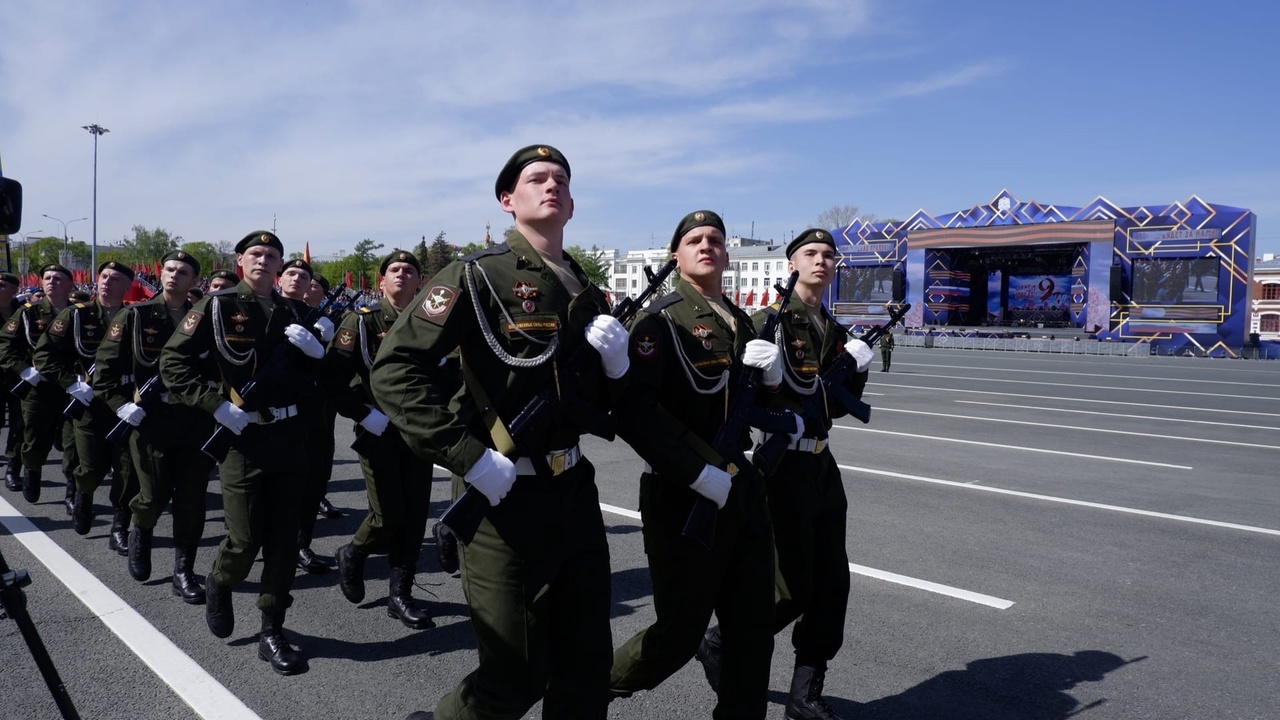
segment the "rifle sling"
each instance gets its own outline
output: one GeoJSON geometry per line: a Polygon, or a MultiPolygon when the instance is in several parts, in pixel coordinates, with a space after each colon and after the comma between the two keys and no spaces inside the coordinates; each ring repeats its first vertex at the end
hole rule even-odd
{"type": "Polygon", "coordinates": [[[472,392],[480,407],[483,420],[489,432],[495,448],[502,455],[513,458],[516,454],[516,443],[497,414],[482,385],[472,371],[464,354],[459,353],[462,375],[467,386],[472,392]]]}

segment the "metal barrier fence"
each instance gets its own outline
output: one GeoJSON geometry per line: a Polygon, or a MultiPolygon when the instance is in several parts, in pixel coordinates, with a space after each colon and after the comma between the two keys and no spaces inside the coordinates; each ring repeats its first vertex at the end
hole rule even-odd
{"type": "Polygon", "coordinates": [[[1129,343],[1089,340],[1051,340],[1047,338],[1008,338],[938,335],[901,335],[894,337],[898,346],[947,348],[948,349],[1005,351],[1138,357],[1151,357],[1150,348],[1146,343],[1129,343]]]}

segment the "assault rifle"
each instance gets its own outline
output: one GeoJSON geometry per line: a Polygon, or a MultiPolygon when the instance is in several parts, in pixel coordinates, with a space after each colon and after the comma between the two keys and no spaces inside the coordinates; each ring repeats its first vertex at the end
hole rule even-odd
{"type": "MultiPolygon", "coordinates": [[[[557,386],[564,388],[576,388],[576,380],[591,363],[599,362],[597,353],[585,342],[570,355],[564,376],[555,383],[550,383],[539,393],[529,400],[506,428],[515,443],[518,455],[529,457],[536,474],[546,476],[552,475],[545,456],[540,452],[524,452],[521,448],[528,447],[527,431],[531,428],[540,427],[539,419],[556,400],[557,386]]],[[[455,502],[442,515],[438,522],[465,544],[470,544],[490,505],[482,493],[469,485],[455,502]]],[[[610,314],[625,326],[639,312],[651,296],[661,288],[676,266],[676,259],[671,259],[655,275],[647,265],[644,269],[649,284],[637,297],[624,299],[610,314]]],[[[610,440],[614,437],[611,419],[584,401],[574,403],[576,411],[595,413],[588,423],[590,432],[610,440]]]]}
{"type": "MultiPolygon", "coordinates": [[[[829,395],[841,409],[865,424],[869,422],[871,406],[854,395],[846,386],[847,379],[857,373],[856,360],[848,352],[842,352],[818,379],[819,386],[813,394],[802,399],[802,416],[805,420],[807,428],[811,428],[825,439],[823,411],[829,395]]],[[[763,443],[757,447],[753,455],[753,461],[763,475],[772,475],[790,443],[790,436],[781,434],[773,434],[763,443]]],[[[858,339],[872,347],[899,322],[911,308],[911,304],[906,303],[891,311],[888,320],[863,334],[858,339]]],[[[841,327],[848,333],[848,328],[841,327]]]]}
{"type": "MultiPolygon", "coordinates": [[[[271,356],[238,391],[238,396],[243,400],[242,409],[251,408],[256,400],[257,390],[265,381],[278,382],[278,375],[283,372],[285,363],[294,346],[286,339],[277,344],[271,356]]],[[[219,464],[224,462],[232,441],[232,434],[227,427],[219,423],[213,433],[200,449],[219,464]]],[[[294,309],[294,322],[308,329],[322,317],[338,297],[345,295],[346,287],[345,283],[337,286],[329,293],[319,307],[309,309],[304,316],[299,317],[294,309]]]]}
{"type": "MultiPolygon", "coordinates": [[[[138,398],[136,405],[145,410],[151,407],[160,397],[163,391],[163,387],[158,371],[138,389],[138,398]]],[[[124,420],[119,420],[106,437],[109,441],[118,446],[123,447],[127,442],[134,429],[133,425],[124,420]]]]}
{"type": "MultiPolygon", "coordinates": [[[[715,452],[726,464],[721,469],[733,476],[748,463],[742,444],[743,437],[753,426],[769,432],[787,437],[796,430],[795,418],[789,413],[767,413],[755,405],[756,396],[761,384],[762,369],[744,366],[740,370],[731,395],[725,421],[718,430],[712,446],[715,452]]],[[[714,541],[718,508],[715,502],[698,494],[681,533],[710,549],[714,541]]],[[[761,327],[755,338],[772,342],[780,320],[781,313],[771,313],[761,327]]],[[[799,273],[793,271],[785,287],[776,285],[779,307],[786,307],[794,290],[799,273]]]]}

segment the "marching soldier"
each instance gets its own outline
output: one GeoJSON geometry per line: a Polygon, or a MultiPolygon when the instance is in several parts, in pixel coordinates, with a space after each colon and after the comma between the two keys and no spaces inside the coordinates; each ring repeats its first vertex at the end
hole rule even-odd
{"type": "Polygon", "coordinates": [[[363,563],[370,553],[387,553],[390,575],[387,614],[413,630],[434,627],[430,612],[418,605],[411,595],[428,514],[433,465],[408,447],[397,429],[388,427],[388,418],[375,404],[369,385],[369,372],[384,337],[403,310],[409,307],[420,286],[421,265],[415,255],[398,249],[386,257],[380,266],[382,301],[350,313],[341,324],[326,356],[329,393],[340,414],[357,422],[361,465],[370,509],[351,542],[337,550],[340,591],[354,604],[364,601],[363,563]]]}
{"type": "Polygon", "coordinates": [[[300,395],[309,391],[325,349],[317,337],[299,322],[308,309],[304,304],[275,294],[274,281],[283,268],[283,246],[276,234],[258,230],[244,237],[235,247],[243,279],[235,288],[209,294],[191,309],[160,353],[160,377],[170,393],[180,401],[205,411],[235,437],[219,473],[228,533],[220,545],[206,581],[206,622],[216,638],[228,638],[235,628],[231,589],[248,575],[260,550],[264,556],[257,606],[263,615],[257,654],[282,676],[306,671],[306,659],[289,644],[282,630],[295,572],[298,504],[305,476],[296,454],[307,438],[306,418],[298,416],[300,395]],[[218,376],[211,378],[204,372],[206,354],[217,364],[218,376]],[[250,399],[242,398],[239,393],[251,379],[259,380],[250,399]],[[276,370],[270,377],[256,377],[265,368],[276,370]],[[209,387],[209,379],[219,379],[219,387],[209,387]],[[248,411],[240,406],[251,401],[248,411]]]}
{"type": "Polygon", "coordinates": [[[209,293],[236,287],[239,282],[239,278],[235,272],[231,270],[220,269],[214,271],[209,277],[207,286],[209,293]]]}
{"type": "MultiPolygon", "coordinates": [[[[817,414],[804,417],[805,433],[790,443],[775,471],[765,480],[777,558],[775,634],[795,622],[791,638],[795,653],[793,677],[784,717],[788,720],[840,720],[821,695],[827,666],[841,646],[850,584],[845,530],[848,504],[839,469],[827,442],[833,418],[845,415],[833,399],[807,405],[818,408],[817,414]]],[[[829,231],[809,228],[786,247],[790,271],[799,273],[794,293],[785,309],[774,305],[752,318],[760,325],[771,315],[781,313],[775,344],[785,358],[781,391],[798,404],[817,393],[826,393],[820,374],[827,371],[842,353],[852,354],[858,370],[846,380],[850,393],[859,398],[867,379],[866,370],[873,357],[872,350],[859,339],[847,339],[845,330],[823,305],[823,295],[835,277],[836,249],[829,231]]],[[[719,627],[710,629],[700,652],[711,679],[722,662],[719,627]]]]}
{"type": "Polygon", "coordinates": [[[115,318],[97,352],[93,382],[95,394],[109,405],[119,419],[137,429],[129,433],[128,445],[140,489],[130,503],[133,525],[128,541],[128,568],[131,576],[140,583],[150,579],[153,529],[168,503],[172,499],[174,562],[172,592],[188,604],[203,604],[206,593],[193,569],[198,545],[202,537],[206,511],[205,497],[213,462],[199,448],[214,428],[210,418],[195,408],[180,404],[156,377],[161,350],[192,307],[186,296],[201,270],[197,258],[178,249],[163,256],[160,275],[161,295],[150,301],[128,306],[115,318]],[[153,386],[145,399],[139,392],[151,381],[153,386]]]}
{"type": "Polygon", "coordinates": [[[47,381],[34,364],[33,356],[36,345],[60,311],[68,305],[70,294],[74,286],[71,272],[60,264],[44,265],[40,272],[43,298],[25,303],[0,329],[0,365],[32,387],[22,394],[23,440],[18,462],[9,466],[6,473],[6,487],[12,490],[22,489],[24,499],[33,504],[40,498],[43,465],[55,443],[55,437],[60,435],[63,452],[61,466],[66,482],[66,506],[69,515],[75,491],[74,472],[77,464],[73,428],[63,415],[66,396],[55,383],[47,381]],[[25,474],[19,474],[25,465],[25,474]]]}
{"type": "MultiPolygon", "coordinates": [[[[323,516],[329,519],[336,519],[344,516],[343,512],[337,509],[329,500],[325,494],[328,483],[331,479],[333,466],[333,452],[329,452],[327,463],[316,462],[317,478],[323,477],[323,483],[317,482],[317,486],[321,494],[317,507],[317,515],[323,516]]],[[[305,297],[305,301],[311,308],[319,307],[324,301],[331,289],[329,281],[322,275],[314,274],[311,281],[309,289],[305,297]]],[[[331,437],[336,421],[336,412],[330,407],[330,421],[328,425],[331,437]]],[[[303,528],[307,527],[308,518],[303,517],[303,528]]],[[[314,527],[314,519],[310,519],[311,527],[314,527]]]]}
{"type": "MultiPolygon", "coordinates": [[[[668,247],[678,262],[680,278],[676,291],[651,303],[638,316],[630,331],[631,370],[626,399],[620,406],[618,431],[647,463],[640,480],[640,505],[657,621],[615,650],[610,686],[615,698],[654,688],[691,660],[714,610],[724,626],[725,660],[714,718],[764,718],[772,650],[773,556],[763,480],[748,465],[732,478],[712,446],[730,402],[731,379],[748,366],[762,369],[764,386],[775,388],[781,379],[779,351],[772,343],[754,339],[751,319],[722,295],[721,277],[728,264],[723,222],[714,211],[697,211],[681,219],[668,247]],[[710,498],[719,508],[713,546],[708,550],[681,533],[697,497],[710,498]]],[[[741,440],[744,449],[750,440],[745,431],[741,440]]]]}
{"type": "Polygon", "coordinates": [[[891,358],[895,345],[893,334],[890,332],[884,334],[881,338],[879,344],[882,360],[882,372],[886,372],[890,370],[891,362],[891,358]]]}
{"type": "MultiPolygon", "coordinates": [[[[21,399],[10,391],[18,380],[18,376],[0,367],[0,394],[4,399],[5,421],[8,426],[5,450],[6,467],[5,480],[6,488],[10,490],[20,490],[21,452],[22,436],[21,399]]],[[[16,274],[9,272],[0,272],[0,326],[6,323],[24,305],[15,298],[20,286],[20,280],[16,274]]]]}
{"type": "MultiPolygon", "coordinates": [[[[595,720],[605,717],[611,635],[609,627],[610,574],[607,544],[592,466],[577,446],[587,414],[556,394],[517,449],[506,426],[543,389],[555,387],[597,407],[609,405],[627,368],[626,331],[608,313],[606,298],[564,251],[563,228],[573,214],[569,163],[557,149],[532,145],[516,152],[499,173],[494,191],[504,211],[514,215],[515,231],[508,241],[453,263],[436,275],[385,336],[370,375],[373,397],[412,451],[452,471],[455,498],[469,485],[492,505],[461,557],[463,583],[479,648],[479,667],[436,705],[434,720],[520,718],[542,697],[544,717],[595,720]],[[558,378],[566,358],[586,342],[601,355],[603,370],[593,362],[579,378],[558,378]],[[439,365],[456,347],[460,349],[464,387],[455,394],[456,375],[439,365]]],[[[432,717],[418,711],[409,718],[432,717]]]]}
{"type": "Polygon", "coordinates": [[[77,490],[72,510],[73,528],[78,535],[88,535],[93,520],[93,494],[109,471],[113,472],[109,495],[113,516],[108,542],[110,548],[123,555],[127,554],[128,531],[131,514],[128,505],[137,491],[137,480],[127,448],[115,446],[105,439],[116,421],[113,411],[103,400],[96,398],[90,381],[97,349],[107,334],[112,321],[123,306],[123,298],[135,278],[133,268],[116,261],[106,261],[99,266],[97,277],[97,301],[74,303],[59,314],[37,345],[33,358],[36,366],[48,379],[62,386],[73,399],[84,406],[73,422],[75,447],[79,460],[74,476],[77,490]]]}

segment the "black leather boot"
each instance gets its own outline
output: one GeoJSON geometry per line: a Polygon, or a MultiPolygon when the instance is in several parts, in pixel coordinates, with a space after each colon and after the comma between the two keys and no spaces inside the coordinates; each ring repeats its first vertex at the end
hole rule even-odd
{"type": "Polygon", "coordinates": [[[38,502],[41,493],[42,475],[42,470],[27,467],[25,471],[22,486],[22,492],[24,499],[28,502],[33,504],[38,502]]]}
{"type": "Polygon", "coordinates": [[[79,535],[87,535],[92,525],[94,512],[93,507],[93,494],[76,491],[72,517],[74,531],[79,535]]]}
{"type": "Polygon", "coordinates": [[[73,516],[76,490],[75,486],[73,482],[67,482],[65,486],[64,505],[66,513],[69,517],[73,516]]]}
{"type": "Polygon", "coordinates": [[[320,500],[318,507],[317,514],[329,519],[335,519],[343,517],[344,513],[336,508],[326,496],[320,500]]]}
{"type": "Polygon", "coordinates": [[[211,572],[206,579],[207,589],[206,620],[211,633],[217,638],[228,638],[234,630],[234,616],[231,587],[218,582],[211,572]]]}
{"type": "Polygon", "coordinates": [[[182,599],[184,603],[198,605],[206,602],[206,592],[193,568],[197,550],[196,545],[175,547],[174,570],[172,584],[172,593],[182,599]]]}
{"type": "Polygon", "coordinates": [[[5,476],[5,486],[7,490],[14,491],[19,491],[23,489],[22,472],[22,466],[20,458],[13,458],[6,467],[5,476]]]}
{"type": "Polygon", "coordinates": [[[430,614],[423,608],[417,606],[415,599],[410,595],[413,584],[414,574],[410,569],[402,567],[392,567],[390,573],[387,613],[389,617],[397,619],[408,628],[417,630],[430,628],[435,626],[430,614]]]}
{"type": "Polygon", "coordinates": [[[316,574],[328,572],[332,569],[330,565],[315,554],[310,546],[312,540],[311,533],[304,528],[300,528],[298,534],[298,544],[297,567],[309,573],[316,574]]]}
{"type": "Polygon", "coordinates": [[[365,596],[365,591],[363,574],[364,564],[367,554],[348,543],[339,548],[335,556],[337,561],[339,586],[342,593],[351,603],[356,604],[362,602],[365,596]]]}
{"type": "Polygon", "coordinates": [[[441,568],[446,573],[452,575],[458,572],[460,563],[457,537],[442,524],[438,522],[432,527],[432,533],[436,543],[437,555],[441,568]]]}
{"type": "Polygon", "coordinates": [[[259,637],[258,654],[261,660],[270,662],[272,669],[278,674],[287,676],[297,674],[308,670],[305,658],[289,644],[283,633],[283,623],[285,614],[284,610],[264,611],[262,613],[262,627],[259,637]]]}
{"type": "Polygon", "coordinates": [[[109,548],[124,556],[128,556],[129,527],[132,513],[127,509],[114,509],[111,529],[108,541],[109,548]]]}
{"type": "Polygon", "coordinates": [[[825,671],[811,666],[797,666],[794,670],[789,699],[784,715],[785,720],[842,720],[827,703],[822,696],[823,686],[825,678],[825,671]]]}
{"type": "Polygon", "coordinates": [[[706,678],[711,688],[718,693],[721,670],[721,633],[718,625],[714,625],[706,631],[695,655],[702,665],[706,678]]]}
{"type": "Polygon", "coordinates": [[[150,577],[152,569],[151,557],[153,530],[135,525],[129,532],[128,544],[128,569],[131,576],[138,582],[146,582],[150,577]]]}

